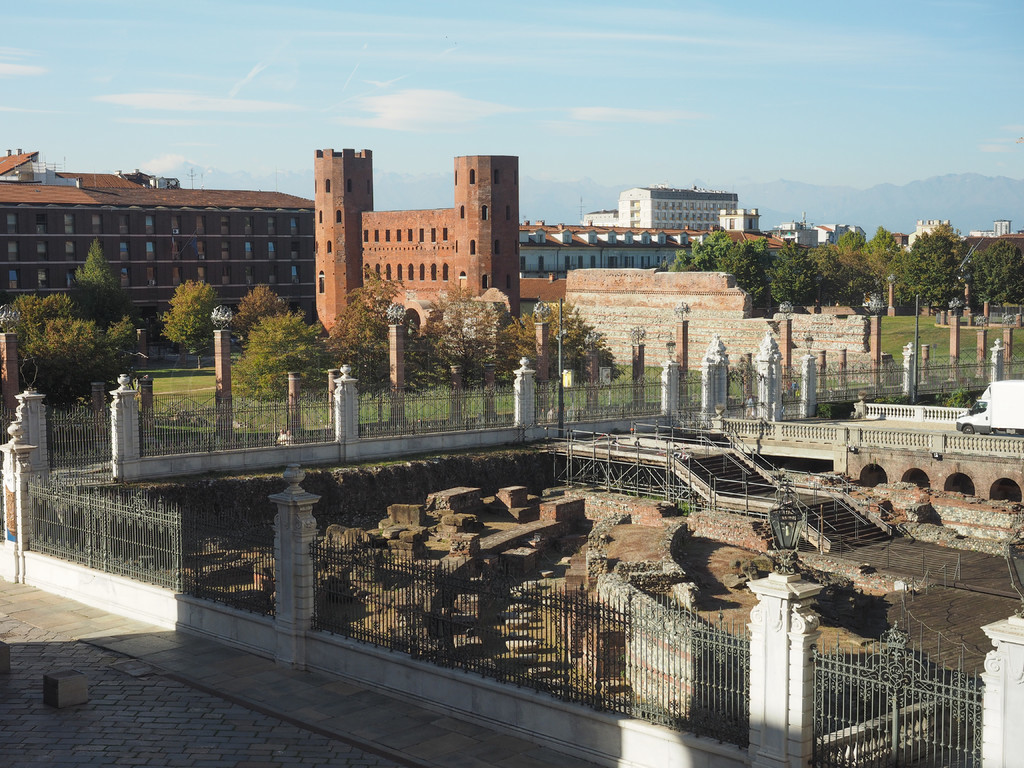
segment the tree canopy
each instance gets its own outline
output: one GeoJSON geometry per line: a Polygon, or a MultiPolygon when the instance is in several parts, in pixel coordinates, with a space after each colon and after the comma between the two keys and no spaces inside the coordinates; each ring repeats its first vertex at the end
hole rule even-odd
{"type": "Polygon", "coordinates": [[[218,303],[218,298],[214,288],[207,283],[189,280],[178,286],[170,301],[170,310],[163,315],[164,334],[170,341],[181,344],[188,353],[199,355],[211,345],[214,328],[211,313],[218,303]]]}
{"type": "Polygon", "coordinates": [[[308,325],[300,312],[265,316],[252,328],[243,354],[232,370],[238,395],[260,399],[278,399],[287,395],[288,373],[295,372],[301,374],[303,386],[310,386],[322,377],[327,368],[327,356],[320,337],[320,328],[316,325],[308,325]]]}
{"type": "Polygon", "coordinates": [[[332,359],[339,365],[350,364],[354,376],[366,386],[380,385],[388,381],[390,373],[389,366],[388,327],[386,312],[398,290],[398,283],[384,279],[368,268],[364,273],[362,286],[348,295],[346,306],[338,315],[327,340],[327,349],[332,359]]]}
{"type": "Polygon", "coordinates": [[[233,330],[243,342],[247,341],[251,330],[263,319],[271,316],[287,314],[289,310],[288,303],[277,295],[268,285],[260,284],[253,287],[240,301],[234,314],[231,325],[233,330]]]}
{"type": "Polygon", "coordinates": [[[893,273],[897,279],[897,290],[901,299],[905,301],[919,294],[923,303],[935,306],[944,306],[955,296],[962,295],[959,270],[965,253],[964,245],[957,232],[947,225],[940,225],[930,232],[917,237],[910,249],[896,254],[892,264],[893,273]]]}
{"type": "Polygon", "coordinates": [[[1024,259],[1020,250],[1009,240],[998,240],[983,250],[979,250],[971,257],[970,268],[973,275],[972,295],[980,301],[1007,304],[1017,304],[1024,303],[1024,259]]]}
{"type": "Polygon", "coordinates": [[[71,296],[79,307],[84,318],[94,320],[100,328],[105,329],[127,317],[134,319],[135,309],[128,291],[122,287],[104,254],[98,238],[91,243],[85,262],[75,270],[71,296]]]}
{"type": "Polygon", "coordinates": [[[811,251],[805,248],[800,248],[792,243],[787,243],[776,255],[769,272],[771,294],[774,301],[778,303],[785,301],[800,305],[813,303],[817,296],[819,272],[811,251]]]}

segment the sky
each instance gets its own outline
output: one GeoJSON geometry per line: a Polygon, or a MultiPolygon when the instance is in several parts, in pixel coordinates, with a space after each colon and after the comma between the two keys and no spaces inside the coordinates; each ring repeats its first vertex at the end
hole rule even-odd
{"type": "Polygon", "coordinates": [[[180,178],[183,186],[236,187],[239,173],[261,186],[312,198],[312,163],[316,148],[371,148],[376,172],[449,175],[456,155],[507,154],[519,156],[521,176],[554,181],[587,180],[623,188],[661,184],[734,190],[738,185],[783,179],[859,189],[960,172],[1024,179],[1024,44],[1024,3],[1019,0],[804,2],[644,0],[628,3],[515,0],[509,3],[423,1],[174,2],[35,0],[5,8],[0,58],[0,149],[39,150],[42,159],[66,170],[97,172],[136,169],[180,178]]]}

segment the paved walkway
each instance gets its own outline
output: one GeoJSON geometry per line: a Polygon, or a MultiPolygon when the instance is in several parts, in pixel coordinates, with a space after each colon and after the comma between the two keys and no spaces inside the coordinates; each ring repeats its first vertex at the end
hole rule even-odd
{"type": "Polygon", "coordinates": [[[0,765],[9,768],[28,766],[143,766],[261,768],[291,766],[497,768],[594,768],[592,763],[580,761],[529,742],[356,686],[330,675],[289,670],[256,656],[196,637],[119,617],[29,587],[0,580],[0,638],[11,647],[11,675],[0,675],[0,765]],[[90,701],[81,705],[57,710],[42,704],[42,676],[46,672],[72,668],[87,674],[90,701]]]}

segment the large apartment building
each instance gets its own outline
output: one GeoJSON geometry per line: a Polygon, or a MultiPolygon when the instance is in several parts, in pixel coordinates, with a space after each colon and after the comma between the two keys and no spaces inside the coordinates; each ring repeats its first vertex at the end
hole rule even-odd
{"type": "Polygon", "coordinates": [[[225,304],[235,304],[257,283],[269,284],[285,301],[312,317],[314,306],[313,280],[314,244],[313,206],[310,200],[282,193],[229,190],[196,190],[148,186],[118,174],[58,174],[59,183],[40,183],[23,171],[23,181],[0,181],[0,259],[4,259],[0,288],[11,294],[60,292],[70,288],[75,270],[84,262],[92,241],[98,240],[112,266],[144,317],[153,318],[166,309],[177,285],[189,279],[211,283],[225,304]]]}
{"type": "Polygon", "coordinates": [[[628,189],[620,193],[617,211],[598,211],[584,215],[584,224],[636,228],[651,228],[707,230],[719,224],[719,212],[724,209],[733,210],[738,208],[738,195],[734,193],[696,188],[680,189],[658,186],[628,189]]]}

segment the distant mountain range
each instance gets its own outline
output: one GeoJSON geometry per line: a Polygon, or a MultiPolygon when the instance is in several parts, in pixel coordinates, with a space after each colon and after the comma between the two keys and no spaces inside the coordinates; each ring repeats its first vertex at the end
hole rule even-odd
{"type": "MultiPolygon", "coordinates": [[[[913,232],[918,219],[946,219],[965,236],[970,230],[990,230],[995,219],[1011,219],[1013,231],[1024,229],[1024,180],[971,174],[950,174],[900,185],[882,184],[863,190],[850,187],[816,185],[784,180],[754,184],[740,184],[736,189],[741,207],[760,209],[762,229],[769,229],[785,221],[803,220],[816,224],[848,224],[861,226],[870,238],[878,226],[904,233],[913,232]]],[[[522,176],[520,214],[523,220],[576,224],[581,221],[581,213],[616,208],[619,192],[635,184],[607,185],[588,179],[560,181],[522,176]]],[[[447,208],[453,204],[452,179],[451,174],[408,174],[377,172],[375,176],[375,203],[378,210],[447,208]]],[[[206,181],[216,180],[216,188],[275,189],[308,198],[312,197],[312,168],[307,172],[282,173],[268,177],[218,171],[206,181]]],[[[187,168],[180,177],[186,187],[187,168]]]]}

